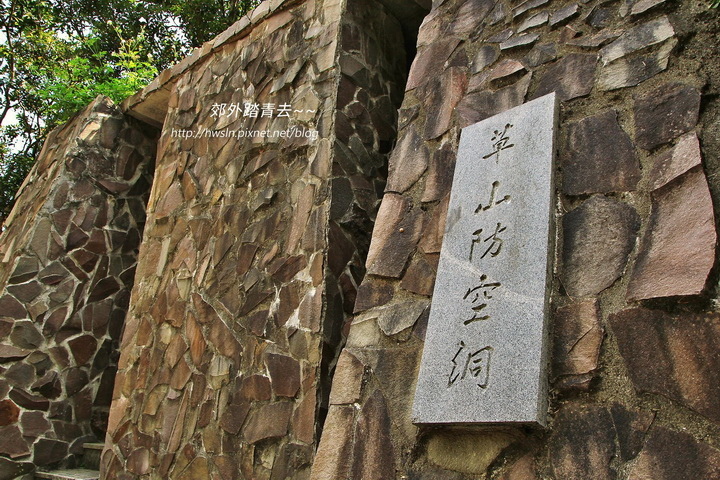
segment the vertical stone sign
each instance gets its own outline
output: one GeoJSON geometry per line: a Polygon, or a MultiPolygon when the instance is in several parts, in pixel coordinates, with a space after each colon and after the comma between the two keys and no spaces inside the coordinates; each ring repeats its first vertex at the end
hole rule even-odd
{"type": "Polygon", "coordinates": [[[462,129],[443,242],[419,377],[413,407],[413,422],[420,424],[520,423],[545,425],[546,412],[548,279],[553,255],[552,235],[554,135],[557,123],[557,103],[553,93],[462,129]]]}

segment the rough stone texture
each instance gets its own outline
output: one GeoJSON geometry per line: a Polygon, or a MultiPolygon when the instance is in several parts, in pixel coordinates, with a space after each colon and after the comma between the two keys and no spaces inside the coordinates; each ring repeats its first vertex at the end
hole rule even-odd
{"type": "Polygon", "coordinates": [[[475,434],[448,432],[433,435],[429,438],[427,446],[429,460],[433,463],[446,469],[476,475],[483,475],[491,464],[503,450],[516,440],[514,436],[504,432],[494,432],[475,434]]]}
{"type": "Polygon", "coordinates": [[[560,101],[564,101],[589,94],[594,84],[597,61],[597,55],[589,54],[570,54],[548,67],[545,73],[541,78],[537,88],[531,98],[537,98],[554,91],[556,92],[560,101]]]}
{"type": "MultiPolygon", "coordinates": [[[[268,480],[307,479],[317,443],[317,423],[329,406],[331,381],[363,275],[370,234],[384,186],[387,158],[396,135],[396,117],[405,81],[402,27],[379,3],[326,1],[278,4],[239,37],[229,37],[211,54],[178,77],[168,96],[168,111],[158,150],[156,175],[148,209],[148,223],[137,269],[135,287],[125,329],[102,470],[104,478],[114,478],[132,469],[137,479],[255,478],[268,480]],[[286,137],[221,135],[224,131],[282,131],[301,132],[286,137]],[[244,102],[259,104],[257,117],[244,115],[244,102]],[[217,114],[221,104],[241,106],[234,115],[217,114]],[[207,132],[190,138],[177,133],[179,129],[207,132]],[[291,105],[290,117],[277,114],[282,104],[291,105]],[[261,114],[267,104],[276,106],[273,115],[261,114]]],[[[415,238],[419,236],[422,219],[418,213],[415,238]]]]}
{"type": "Polygon", "coordinates": [[[629,255],[635,244],[639,226],[639,218],[633,207],[622,202],[596,194],[563,217],[563,251],[561,281],[567,293],[572,296],[584,296],[596,294],[611,286],[622,274],[627,264],[629,255]]]}
{"type": "Polygon", "coordinates": [[[650,150],[694,128],[698,121],[700,102],[700,92],[691,86],[680,84],[665,84],[648,95],[641,96],[635,101],[634,112],[636,131],[635,136],[637,144],[642,148],[650,150]]]}
{"type": "Polygon", "coordinates": [[[648,479],[667,480],[682,478],[714,478],[720,476],[720,451],[704,443],[697,441],[688,433],[673,431],[662,427],[654,427],[648,436],[647,441],[636,462],[630,471],[628,480],[644,480],[648,479]]]}
{"type": "Polygon", "coordinates": [[[715,421],[720,423],[720,396],[718,390],[718,369],[720,362],[717,346],[720,336],[720,318],[717,314],[673,315],[657,310],[636,308],[622,311],[610,317],[612,330],[617,339],[621,354],[628,368],[633,384],[637,390],[665,396],[715,421]]]}
{"type": "Polygon", "coordinates": [[[597,300],[586,300],[577,303],[558,308],[555,315],[553,354],[553,376],[562,383],[576,387],[587,387],[594,371],[598,366],[598,361],[604,333],[599,319],[599,306],[597,300]]]}
{"type": "Polygon", "coordinates": [[[637,261],[633,271],[627,294],[629,299],[641,299],[685,295],[694,295],[702,292],[711,269],[715,261],[716,238],[713,207],[706,178],[701,166],[696,166],[659,189],[654,191],[652,197],[653,201],[650,223],[642,241],[637,261]]]}
{"type": "Polygon", "coordinates": [[[13,317],[12,331],[0,341],[0,357],[6,370],[2,376],[14,382],[14,389],[0,392],[0,424],[12,429],[3,435],[4,453],[44,467],[59,464],[73,465],[69,442],[102,438],[111,398],[103,393],[103,385],[112,385],[116,370],[120,331],[127,308],[139,243],[145,221],[145,205],[151,181],[156,131],[124,116],[108,98],[99,97],[69,123],[51,132],[37,162],[20,191],[15,208],[6,221],[0,244],[0,315],[13,317]]]}
{"type": "Polygon", "coordinates": [[[569,125],[566,138],[562,145],[561,156],[563,171],[563,189],[566,194],[573,195],[629,191],[634,190],[640,178],[640,166],[630,138],[622,129],[618,123],[616,111],[607,111],[569,125]]]}
{"type": "Polygon", "coordinates": [[[550,460],[552,470],[556,478],[571,479],[616,479],[616,471],[610,464],[612,457],[619,457],[619,461],[626,462],[633,460],[642,447],[647,431],[653,420],[652,415],[627,409],[617,403],[608,408],[593,404],[585,405],[573,402],[564,405],[556,415],[553,425],[553,431],[549,440],[550,460]]]}

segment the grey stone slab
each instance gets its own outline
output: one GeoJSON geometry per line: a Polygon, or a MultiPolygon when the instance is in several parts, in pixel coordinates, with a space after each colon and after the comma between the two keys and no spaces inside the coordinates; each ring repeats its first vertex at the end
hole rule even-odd
{"type": "Polygon", "coordinates": [[[547,342],[548,280],[553,248],[551,240],[554,185],[553,181],[555,137],[558,110],[556,95],[552,93],[462,129],[442,248],[413,408],[413,421],[418,424],[545,424],[547,395],[547,342]]]}

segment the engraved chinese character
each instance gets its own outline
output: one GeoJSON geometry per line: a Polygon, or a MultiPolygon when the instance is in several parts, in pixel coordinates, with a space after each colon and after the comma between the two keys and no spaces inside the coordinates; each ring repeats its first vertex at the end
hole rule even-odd
{"type": "Polygon", "coordinates": [[[261,117],[272,117],[272,115],[275,109],[275,104],[273,103],[265,103],[262,108],[261,117]]]}
{"type": "Polygon", "coordinates": [[[247,102],[245,102],[243,116],[246,117],[250,117],[257,118],[259,113],[259,104],[255,103],[247,102]]]}
{"type": "Polygon", "coordinates": [[[211,117],[224,116],[225,114],[226,105],[225,103],[219,104],[218,103],[214,103],[211,107],[211,117]]]}
{"type": "Polygon", "coordinates": [[[277,117],[290,117],[290,113],[292,110],[292,106],[289,104],[281,104],[278,106],[277,113],[278,111],[277,117]]]}
{"type": "Polygon", "coordinates": [[[467,347],[465,343],[461,341],[458,349],[452,360],[452,369],[448,377],[448,389],[452,386],[459,380],[463,380],[468,377],[478,379],[477,385],[483,389],[487,388],[490,378],[490,361],[493,350],[492,346],[486,346],[474,351],[467,347]]]}
{"type": "Polygon", "coordinates": [[[501,198],[497,200],[498,197],[497,192],[500,185],[500,181],[495,181],[492,183],[492,187],[490,195],[490,199],[487,204],[483,206],[481,202],[478,206],[475,211],[476,214],[481,212],[486,211],[493,207],[511,199],[511,195],[506,195],[501,198]]]}
{"type": "Polygon", "coordinates": [[[489,319],[491,315],[483,314],[480,312],[488,306],[486,301],[493,298],[489,293],[501,286],[501,282],[487,282],[487,275],[483,274],[480,278],[480,284],[474,287],[469,288],[463,298],[463,300],[469,300],[472,305],[473,316],[470,318],[463,321],[464,325],[467,325],[476,321],[481,321],[489,319]]]}
{"type": "Polygon", "coordinates": [[[484,156],[483,159],[487,159],[491,157],[495,156],[496,164],[499,160],[499,155],[501,151],[514,147],[514,144],[508,144],[510,139],[507,133],[509,129],[514,126],[508,122],[505,126],[503,131],[495,130],[494,135],[491,140],[493,141],[493,152],[490,153],[484,156]]]}
{"type": "Polygon", "coordinates": [[[498,235],[506,231],[507,227],[503,227],[499,221],[496,225],[495,230],[491,235],[485,238],[481,236],[483,229],[476,230],[473,234],[475,237],[472,241],[469,260],[472,261],[474,252],[475,245],[481,243],[490,243],[481,256],[481,259],[486,257],[489,253],[491,257],[497,256],[501,251],[503,244],[503,239],[498,235]]]}

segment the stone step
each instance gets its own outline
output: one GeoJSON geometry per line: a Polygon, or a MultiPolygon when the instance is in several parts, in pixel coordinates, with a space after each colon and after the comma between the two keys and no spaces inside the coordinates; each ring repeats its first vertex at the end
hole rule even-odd
{"type": "Polygon", "coordinates": [[[82,463],[84,467],[90,469],[99,470],[99,468],[102,451],[104,447],[104,443],[84,443],[84,454],[82,463]]]}
{"type": "Polygon", "coordinates": [[[59,470],[48,472],[36,471],[34,474],[35,479],[56,480],[99,480],[100,475],[99,471],[86,469],[67,469],[65,470],[59,470]]]}

